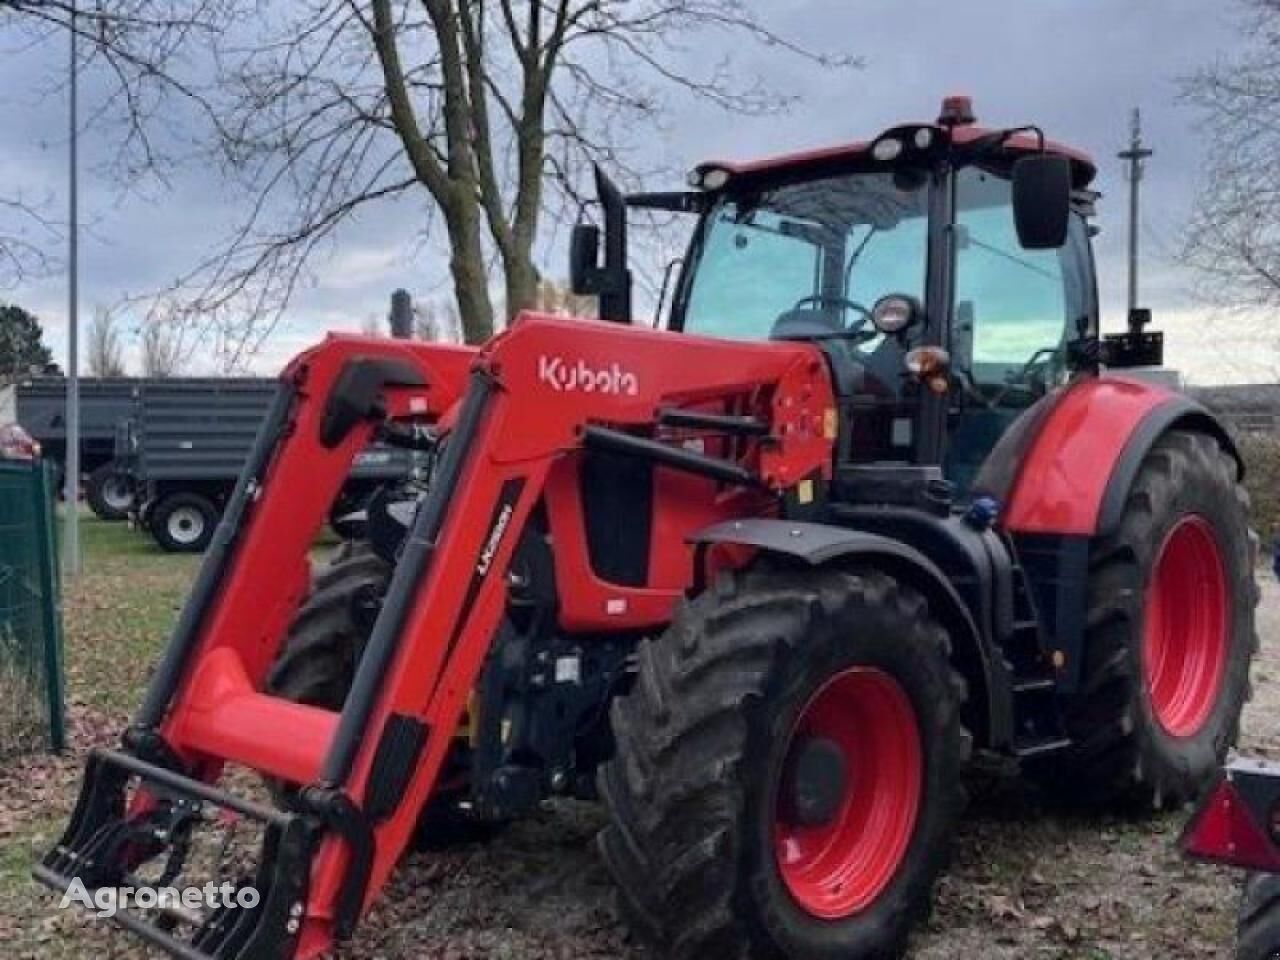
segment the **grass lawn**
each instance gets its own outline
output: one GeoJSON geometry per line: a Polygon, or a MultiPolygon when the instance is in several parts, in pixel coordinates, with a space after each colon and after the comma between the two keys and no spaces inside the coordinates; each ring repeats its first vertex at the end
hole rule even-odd
{"type": "Polygon", "coordinates": [[[36,756],[12,758],[0,773],[0,941],[5,942],[5,957],[88,956],[88,951],[69,926],[82,928],[82,924],[51,913],[47,893],[28,878],[32,859],[55,839],[75,801],[85,750],[94,745],[115,745],[140,697],[150,670],[164,647],[200,561],[199,557],[164,554],[146,534],[129,530],[124,523],[106,523],[85,512],[80,518],[84,568],[78,579],[64,582],[63,613],[70,749],[63,757],[36,756]]]}
{"type": "Polygon", "coordinates": [[[68,689],[73,702],[124,719],[138,702],[150,669],[163,649],[199,565],[200,556],[164,554],[149,536],[129,529],[124,523],[106,523],[90,515],[82,516],[83,575],[69,584],[64,601],[64,624],[68,689]]]}

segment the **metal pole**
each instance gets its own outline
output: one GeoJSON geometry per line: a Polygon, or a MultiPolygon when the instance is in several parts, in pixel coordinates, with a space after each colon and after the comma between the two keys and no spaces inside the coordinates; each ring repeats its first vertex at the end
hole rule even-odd
{"type": "Polygon", "coordinates": [[[65,514],[63,559],[65,574],[73,578],[80,573],[80,549],[78,524],[80,476],[80,423],[78,349],[78,73],[77,55],[78,3],[72,0],[70,11],[69,158],[69,263],[67,384],[66,397],[65,514]]]}
{"type": "Polygon", "coordinates": [[[1140,185],[1144,172],[1144,160],[1154,154],[1142,145],[1140,110],[1136,108],[1132,111],[1130,148],[1116,155],[1128,163],[1129,199],[1128,267],[1128,307],[1131,312],[1138,306],[1139,241],[1139,201],[1140,185]]]}

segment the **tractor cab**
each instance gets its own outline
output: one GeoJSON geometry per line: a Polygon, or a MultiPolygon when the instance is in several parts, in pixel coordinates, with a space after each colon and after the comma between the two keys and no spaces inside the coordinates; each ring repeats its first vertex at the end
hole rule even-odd
{"type": "MultiPolygon", "coordinates": [[[[826,353],[842,409],[838,462],[843,465],[901,463],[938,468],[961,494],[1015,417],[1096,358],[1098,304],[1090,242],[1092,162],[1082,154],[1046,140],[1038,129],[994,130],[977,127],[967,98],[948,98],[936,123],[899,125],[871,141],[750,163],[705,163],[689,177],[696,193],[634,196],[629,206],[695,210],[700,217],[674,290],[667,327],[688,334],[745,340],[813,341],[826,353]]],[[[622,304],[609,296],[613,275],[607,258],[603,271],[575,270],[579,288],[601,293],[606,319],[622,304]]],[[[608,233],[614,234],[622,217],[612,218],[608,233]]]]}

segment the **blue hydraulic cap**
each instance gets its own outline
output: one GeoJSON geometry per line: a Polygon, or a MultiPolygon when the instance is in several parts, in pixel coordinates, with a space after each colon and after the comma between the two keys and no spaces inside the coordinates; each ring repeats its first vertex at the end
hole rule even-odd
{"type": "Polygon", "coordinates": [[[996,523],[1000,513],[1000,503],[996,498],[989,496],[979,496],[974,499],[965,515],[966,521],[976,529],[983,530],[988,529],[996,523]]]}

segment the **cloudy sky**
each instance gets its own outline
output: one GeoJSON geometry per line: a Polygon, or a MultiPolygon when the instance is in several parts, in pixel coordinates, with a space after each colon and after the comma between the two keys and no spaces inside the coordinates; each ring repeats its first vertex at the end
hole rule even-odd
{"type": "MultiPolygon", "coordinates": [[[[773,52],[705,39],[691,56],[727,58],[744,77],[761,76],[804,97],[786,116],[757,119],[727,118],[708,107],[673,98],[669,122],[652,136],[644,163],[682,169],[711,156],[741,158],[864,137],[900,121],[933,119],[942,95],[960,91],[972,95],[980,120],[993,126],[1037,122],[1053,137],[1085,149],[1099,161],[1102,201],[1098,253],[1105,326],[1123,325],[1126,184],[1116,154],[1127,138],[1130,108],[1142,107],[1147,139],[1156,152],[1145,183],[1143,296],[1170,337],[1168,361],[1201,382],[1275,378],[1274,344],[1257,326],[1217,317],[1194,301],[1191,278],[1174,260],[1206,150],[1194,111],[1179,102],[1179,81],[1197,68],[1227,55],[1240,43],[1234,4],[1222,0],[757,0],[772,27],[815,48],[853,53],[865,58],[865,70],[831,75],[816,74],[773,52]]],[[[176,174],[169,189],[122,197],[100,169],[108,148],[93,135],[83,139],[82,215],[91,226],[82,245],[82,317],[95,306],[158,287],[193,265],[233,220],[239,199],[209,174],[187,169],[176,174]]],[[[422,210],[406,203],[365,218],[339,236],[255,364],[265,373],[328,329],[358,329],[367,316],[384,314],[389,290],[402,285],[420,296],[443,290],[440,248],[421,241],[422,210]]],[[[52,85],[66,62],[62,43],[25,48],[0,24],[0,179],[50,203],[54,215],[65,206],[66,97],[52,85]]],[[[65,350],[66,277],[54,276],[0,293],[40,315],[56,351],[65,350]]],[[[549,276],[562,275],[560,246],[551,243],[542,267],[549,276]]]]}

